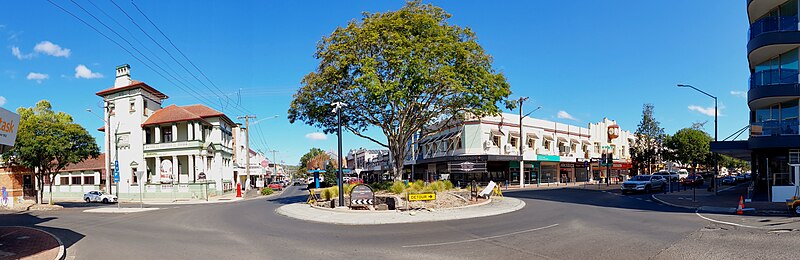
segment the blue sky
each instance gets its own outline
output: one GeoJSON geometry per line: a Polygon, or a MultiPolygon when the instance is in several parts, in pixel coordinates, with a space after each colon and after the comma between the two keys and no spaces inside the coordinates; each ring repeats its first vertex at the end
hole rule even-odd
{"type": "MultiPolygon", "coordinates": [[[[719,135],[721,139],[748,124],[746,100],[747,83],[746,34],[748,27],[744,1],[715,0],[640,1],[636,0],[587,1],[431,1],[453,15],[449,23],[473,28],[486,51],[493,56],[495,68],[505,74],[512,87],[512,97],[529,96],[528,108],[543,106],[532,116],[582,126],[606,117],[617,120],[624,130],[636,130],[644,103],[654,103],[657,118],[669,134],[694,122],[708,120],[706,131],[713,131],[713,100],[691,90],[674,87],[680,83],[691,84],[720,97],[719,135]]],[[[318,65],[313,56],[316,42],[336,28],[361,17],[362,12],[382,12],[400,8],[404,1],[259,1],[231,4],[221,1],[135,1],[138,5],[213,82],[225,94],[240,103],[241,107],[262,118],[279,115],[252,126],[253,148],[279,150],[278,159],[294,164],[311,146],[335,151],[336,137],[313,134],[319,130],[300,123],[290,124],[286,118],[288,107],[302,77],[318,65]]],[[[10,110],[31,106],[41,99],[51,100],[56,110],[70,113],[102,143],[102,133],[95,131],[103,121],[85,110],[91,108],[99,112],[100,98],[93,93],[113,85],[114,66],[127,63],[131,65],[133,78],[145,82],[170,96],[164,103],[183,105],[201,103],[198,99],[163,78],[93,30],[45,0],[5,2],[0,10],[0,106],[10,110]]],[[[109,1],[96,1],[97,8],[85,0],[74,0],[147,55],[140,42],[161,59],[180,72],[184,70],[135,27],[121,11],[109,1]],[[115,18],[120,26],[99,10],[115,18]]],[[[118,4],[180,61],[181,57],[136,10],[129,1],[115,0],[118,4]]],[[[125,42],[69,1],[53,0],[126,46],[125,42]]],[[[345,150],[358,147],[377,148],[376,144],[345,133],[344,142],[345,150]]],[[[189,85],[206,94],[201,100],[217,99],[187,73],[180,73],[189,85]]],[[[234,121],[242,112],[228,106],[224,110],[234,121]]]]}

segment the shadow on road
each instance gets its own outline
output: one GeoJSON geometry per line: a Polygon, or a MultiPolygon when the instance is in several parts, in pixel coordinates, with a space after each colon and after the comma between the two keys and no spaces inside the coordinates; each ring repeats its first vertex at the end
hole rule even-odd
{"type": "Polygon", "coordinates": [[[269,199],[268,201],[279,204],[286,204],[301,203],[306,201],[308,197],[308,195],[298,195],[296,196],[278,197],[273,199],[269,199]]]}
{"type": "Polygon", "coordinates": [[[691,210],[678,208],[660,204],[656,202],[645,201],[650,198],[650,194],[644,194],[640,196],[629,196],[619,195],[590,190],[571,189],[566,188],[564,189],[538,190],[530,190],[507,192],[504,194],[509,197],[538,200],[587,205],[602,207],[620,208],[647,211],[686,213],[694,212],[691,210]]]}
{"type": "MultiPolygon", "coordinates": [[[[58,218],[53,217],[41,218],[37,216],[30,215],[29,213],[23,213],[19,214],[0,214],[0,226],[22,226],[34,228],[48,232],[58,237],[68,251],[70,247],[85,237],[85,235],[76,232],[69,229],[45,226],[39,225],[58,218]]],[[[15,255],[14,258],[25,258],[25,256],[15,255]]]]}

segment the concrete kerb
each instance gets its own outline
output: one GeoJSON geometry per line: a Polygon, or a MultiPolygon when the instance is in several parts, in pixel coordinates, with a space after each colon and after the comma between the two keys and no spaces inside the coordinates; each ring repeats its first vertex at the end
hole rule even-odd
{"type": "Polygon", "coordinates": [[[674,207],[688,209],[693,210],[697,210],[700,208],[696,207],[686,206],[670,203],[658,198],[657,195],[659,194],[652,194],[651,197],[654,200],[662,204],[674,207]]]}
{"type": "Polygon", "coordinates": [[[429,222],[444,221],[485,217],[509,213],[524,208],[525,202],[519,199],[506,197],[502,200],[493,200],[477,206],[473,205],[463,207],[448,209],[441,209],[436,211],[430,212],[423,211],[414,215],[399,211],[384,211],[370,212],[370,214],[363,214],[359,212],[348,212],[339,210],[329,209],[319,210],[304,203],[298,203],[285,205],[275,210],[277,214],[296,219],[312,222],[343,225],[373,225],[429,222]],[[491,202],[506,204],[499,210],[486,209],[491,202]]]}
{"type": "MultiPolygon", "coordinates": [[[[357,214],[366,213],[374,213],[397,212],[403,212],[406,211],[402,209],[390,210],[381,211],[373,210],[365,210],[355,211],[335,209],[324,207],[317,206],[313,204],[308,204],[313,208],[329,211],[343,213],[359,213],[357,214]]],[[[454,210],[480,206],[487,204],[493,201],[491,198],[480,203],[457,207],[450,208],[436,209],[437,211],[441,211],[454,210]]]]}
{"type": "MultiPolygon", "coordinates": [[[[245,197],[239,198],[235,197],[231,199],[225,199],[223,200],[217,199],[206,201],[198,200],[200,201],[184,201],[162,202],[148,202],[146,201],[142,204],[147,205],[198,205],[207,204],[228,203],[235,202],[252,200],[257,199],[261,199],[274,197],[282,194],[283,190],[272,194],[264,196],[259,195],[259,196],[248,198],[243,198],[245,197]]],[[[132,203],[137,204],[137,201],[127,202],[128,203],[132,203]]]]}
{"type": "Polygon", "coordinates": [[[58,237],[51,233],[47,231],[35,228],[22,226],[12,226],[12,227],[29,229],[44,233],[50,236],[56,240],[59,244],[59,250],[58,255],[53,259],[59,260],[63,259],[65,255],[65,247],[62,241],[58,237]]]}

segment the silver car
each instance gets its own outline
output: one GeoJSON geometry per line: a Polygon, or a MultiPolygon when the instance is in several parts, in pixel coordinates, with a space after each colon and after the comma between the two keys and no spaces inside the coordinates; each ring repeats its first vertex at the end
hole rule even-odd
{"type": "Polygon", "coordinates": [[[621,185],[621,190],[623,194],[630,192],[642,191],[648,193],[654,189],[658,189],[663,191],[666,187],[666,178],[662,176],[658,175],[637,175],[626,181],[621,185]]]}
{"type": "Polygon", "coordinates": [[[117,196],[109,194],[105,192],[94,190],[96,191],[90,191],[84,194],[84,201],[88,203],[93,202],[112,203],[116,203],[117,201],[117,196]]]}

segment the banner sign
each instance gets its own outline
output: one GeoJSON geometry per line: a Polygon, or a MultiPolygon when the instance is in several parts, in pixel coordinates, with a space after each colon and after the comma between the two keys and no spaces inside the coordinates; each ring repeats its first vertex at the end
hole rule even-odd
{"type": "Polygon", "coordinates": [[[20,116],[6,109],[0,108],[0,145],[14,146],[19,126],[20,116]]]}

